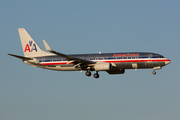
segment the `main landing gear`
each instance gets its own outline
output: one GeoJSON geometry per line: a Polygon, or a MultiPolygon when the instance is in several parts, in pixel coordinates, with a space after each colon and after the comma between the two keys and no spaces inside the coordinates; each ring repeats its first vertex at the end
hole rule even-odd
{"type": "Polygon", "coordinates": [[[94,78],[99,78],[99,75],[97,71],[96,72],[94,75],[94,78]]]}
{"type": "Polygon", "coordinates": [[[91,76],[91,72],[89,71],[88,70],[85,74],[87,75],[85,76],[91,76]]]}
{"type": "MultiPolygon", "coordinates": [[[[88,71],[84,74],[86,74],[86,76],[90,77],[91,76],[91,72],[89,71],[88,71]]],[[[99,78],[99,75],[97,71],[96,72],[93,76],[95,77],[93,78],[99,78]]]]}

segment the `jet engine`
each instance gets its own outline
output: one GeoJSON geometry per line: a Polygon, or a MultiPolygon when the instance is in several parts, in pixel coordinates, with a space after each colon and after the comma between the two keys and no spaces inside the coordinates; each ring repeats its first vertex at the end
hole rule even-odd
{"type": "Polygon", "coordinates": [[[112,67],[111,63],[98,63],[94,65],[95,72],[96,71],[108,71],[112,69],[112,67]]]}

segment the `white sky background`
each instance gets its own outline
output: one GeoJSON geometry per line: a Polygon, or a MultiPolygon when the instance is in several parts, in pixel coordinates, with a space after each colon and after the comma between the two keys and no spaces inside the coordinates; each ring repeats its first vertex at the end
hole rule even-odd
{"type": "Polygon", "coordinates": [[[118,1],[120,0],[102,1],[70,1],[45,1],[41,0],[37,1],[33,0],[27,2],[22,0],[10,1],[1,0],[0,3],[0,30],[1,42],[0,53],[1,57],[0,78],[0,120],[56,120],[111,120],[117,120],[121,119],[126,120],[180,120],[180,97],[179,93],[180,89],[180,79],[179,75],[180,67],[179,62],[180,58],[179,54],[180,50],[180,18],[179,14],[180,8],[180,1],[176,0],[153,0],[149,1],[139,0],[118,1]],[[152,52],[161,54],[171,60],[171,64],[158,71],[156,75],[152,75],[152,69],[146,70],[126,70],[125,74],[121,75],[109,75],[105,72],[100,72],[100,79],[85,76],[85,72],[64,72],[45,70],[24,64],[20,60],[5,54],[10,53],[19,55],[23,55],[22,49],[17,29],[22,27],[26,29],[27,31],[43,50],[45,50],[42,40],[45,39],[54,50],[67,54],[92,53],[98,53],[100,50],[102,53],[113,52],[152,52]]]}

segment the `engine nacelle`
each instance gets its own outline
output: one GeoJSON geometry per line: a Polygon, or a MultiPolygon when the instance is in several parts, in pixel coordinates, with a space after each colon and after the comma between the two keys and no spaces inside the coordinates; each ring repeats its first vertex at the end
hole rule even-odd
{"type": "Polygon", "coordinates": [[[119,70],[114,70],[106,71],[110,74],[124,74],[125,73],[125,69],[121,69],[119,70]]]}
{"type": "Polygon", "coordinates": [[[95,72],[96,71],[108,71],[112,69],[112,67],[111,63],[98,63],[94,65],[95,72]]]}

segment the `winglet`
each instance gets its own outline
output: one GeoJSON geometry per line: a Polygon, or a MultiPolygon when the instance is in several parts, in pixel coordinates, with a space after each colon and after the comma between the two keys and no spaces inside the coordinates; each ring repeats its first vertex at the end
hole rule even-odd
{"type": "Polygon", "coordinates": [[[45,40],[43,40],[44,45],[47,51],[52,51],[48,44],[47,44],[45,40]]]}

